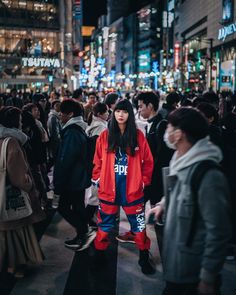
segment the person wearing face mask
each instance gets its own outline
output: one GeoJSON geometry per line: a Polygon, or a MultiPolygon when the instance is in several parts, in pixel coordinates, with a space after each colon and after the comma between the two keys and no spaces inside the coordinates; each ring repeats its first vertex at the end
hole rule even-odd
{"type": "Polygon", "coordinates": [[[231,236],[230,216],[229,207],[229,190],[226,178],[220,169],[216,169],[216,164],[220,163],[222,156],[220,149],[209,140],[208,131],[208,122],[201,112],[196,109],[189,107],[183,107],[172,112],[168,118],[168,126],[164,138],[167,145],[175,151],[170,163],[169,170],[169,174],[166,178],[167,188],[166,195],[155,207],[150,210],[148,214],[153,214],[157,223],[161,216],[165,211],[165,221],[163,247],[163,269],[166,286],[162,294],[165,295],[195,295],[199,294],[212,295],[216,295],[220,294],[220,272],[223,266],[226,254],[227,244],[231,236]],[[191,182],[193,174],[202,162],[207,160],[216,163],[214,167],[206,171],[201,180],[197,193],[197,198],[192,189],[191,182]],[[193,218],[195,227],[192,228],[193,218]]]}

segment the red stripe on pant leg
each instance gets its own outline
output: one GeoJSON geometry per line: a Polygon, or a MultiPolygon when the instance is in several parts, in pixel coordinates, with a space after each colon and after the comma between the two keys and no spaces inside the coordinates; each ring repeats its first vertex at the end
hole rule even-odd
{"type": "Polygon", "coordinates": [[[108,215],[111,214],[116,214],[118,211],[119,206],[111,204],[100,203],[100,210],[104,213],[108,215]]]}
{"type": "Polygon", "coordinates": [[[106,250],[109,245],[108,232],[106,232],[102,231],[99,227],[98,229],[95,240],[94,241],[95,248],[98,250],[106,250]]]}
{"type": "Polygon", "coordinates": [[[123,206],[123,208],[127,216],[128,215],[141,214],[144,210],[144,204],[142,203],[140,204],[139,204],[132,206],[123,206]]]}
{"type": "Polygon", "coordinates": [[[149,238],[148,238],[146,234],[146,230],[145,230],[141,232],[137,232],[133,234],[135,234],[135,239],[134,237],[136,245],[139,250],[149,250],[150,248],[150,243],[151,243],[149,238]]]}

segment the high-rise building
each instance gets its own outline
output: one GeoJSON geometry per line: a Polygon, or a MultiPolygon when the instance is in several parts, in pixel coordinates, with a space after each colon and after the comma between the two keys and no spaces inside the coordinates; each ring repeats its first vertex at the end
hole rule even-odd
{"type": "Polygon", "coordinates": [[[60,77],[61,63],[61,55],[60,34],[60,12],[58,0],[39,1],[11,0],[2,0],[0,3],[0,90],[13,87],[17,87],[21,89],[41,87],[47,84],[51,86],[53,77],[60,77]]]}

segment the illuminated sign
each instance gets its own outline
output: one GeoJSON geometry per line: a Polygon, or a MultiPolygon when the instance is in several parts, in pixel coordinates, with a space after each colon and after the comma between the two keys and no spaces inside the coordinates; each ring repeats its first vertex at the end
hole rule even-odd
{"type": "Polygon", "coordinates": [[[139,63],[139,71],[142,72],[146,72],[150,71],[150,58],[151,60],[150,54],[150,50],[143,50],[139,51],[138,57],[139,63]]]}
{"type": "Polygon", "coordinates": [[[177,69],[180,63],[180,46],[179,42],[176,42],[174,46],[174,65],[175,69],[177,69]]]}
{"type": "Polygon", "coordinates": [[[60,68],[60,61],[59,59],[47,58],[36,58],[30,57],[32,58],[22,58],[22,63],[23,67],[33,67],[50,68],[60,68]]]}
{"type": "Polygon", "coordinates": [[[219,40],[225,41],[226,38],[231,35],[235,33],[236,31],[236,23],[232,23],[234,24],[231,24],[220,29],[219,28],[218,39],[219,40]]]}
{"type": "Polygon", "coordinates": [[[82,36],[87,37],[88,37],[92,36],[92,33],[95,28],[94,26],[82,26],[82,36]]]}
{"type": "Polygon", "coordinates": [[[233,0],[222,0],[222,23],[228,23],[232,21],[233,19],[233,0]]]}

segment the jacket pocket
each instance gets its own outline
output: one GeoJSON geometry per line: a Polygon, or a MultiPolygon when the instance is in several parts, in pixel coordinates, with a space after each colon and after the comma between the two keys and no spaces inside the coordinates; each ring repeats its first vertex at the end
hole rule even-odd
{"type": "Polygon", "coordinates": [[[191,191],[189,185],[183,185],[181,190],[180,195],[178,199],[178,206],[177,210],[178,214],[178,217],[187,219],[191,219],[193,217],[194,207],[194,203],[191,197],[191,191]]]}

